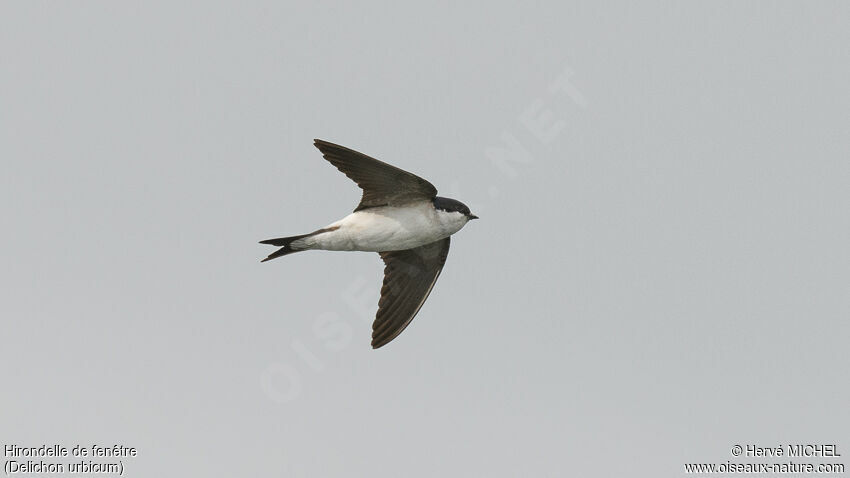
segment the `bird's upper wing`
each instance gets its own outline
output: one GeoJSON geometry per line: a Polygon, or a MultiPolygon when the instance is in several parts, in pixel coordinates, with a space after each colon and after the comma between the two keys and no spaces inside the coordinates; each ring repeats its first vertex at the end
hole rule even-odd
{"type": "Polygon", "coordinates": [[[412,249],[379,253],[385,263],[384,278],[378,310],[373,326],[372,347],[379,348],[391,341],[403,331],[413,319],[429,295],[445,263],[450,245],[450,237],[412,249]]]}
{"type": "Polygon", "coordinates": [[[362,199],[355,211],[371,207],[390,205],[394,206],[401,205],[420,200],[433,199],[437,194],[436,188],[429,182],[413,174],[353,150],[328,142],[317,139],[313,143],[322,153],[325,158],[347,176],[358,184],[363,191],[362,199]]]}

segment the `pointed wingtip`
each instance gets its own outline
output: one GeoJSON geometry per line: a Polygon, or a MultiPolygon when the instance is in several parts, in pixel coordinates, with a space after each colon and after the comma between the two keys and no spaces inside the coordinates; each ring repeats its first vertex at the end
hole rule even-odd
{"type": "Polygon", "coordinates": [[[387,338],[386,335],[373,337],[371,344],[372,350],[376,350],[386,346],[388,344],[393,341],[394,338],[396,338],[397,334],[391,338],[387,338]]]}
{"type": "Polygon", "coordinates": [[[347,149],[336,144],[320,139],[316,138],[314,141],[314,146],[321,151],[323,155],[329,150],[336,148],[347,149]]]}

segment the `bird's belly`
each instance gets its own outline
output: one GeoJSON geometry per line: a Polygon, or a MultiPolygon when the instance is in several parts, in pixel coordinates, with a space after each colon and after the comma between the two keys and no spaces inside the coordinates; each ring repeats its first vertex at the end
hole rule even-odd
{"type": "Polygon", "coordinates": [[[315,248],[329,250],[351,250],[376,252],[411,249],[443,238],[449,235],[430,215],[415,211],[387,211],[376,208],[376,211],[367,210],[356,212],[332,225],[338,228],[315,237],[315,248]]]}

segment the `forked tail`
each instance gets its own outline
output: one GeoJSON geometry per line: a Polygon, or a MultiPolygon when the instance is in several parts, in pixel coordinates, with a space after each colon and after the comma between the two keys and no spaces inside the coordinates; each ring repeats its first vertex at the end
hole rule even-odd
{"type": "Polygon", "coordinates": [[[280,246],[281,248],[270,255],[260,262],[264,262],[299,251],[306,250],[308,249],[304,248],[293,247],[293,242],[310,236],[316,233],[313,233],[272,239],[260,241],[261,244],[267,244],[275,246],[280,246]]]}

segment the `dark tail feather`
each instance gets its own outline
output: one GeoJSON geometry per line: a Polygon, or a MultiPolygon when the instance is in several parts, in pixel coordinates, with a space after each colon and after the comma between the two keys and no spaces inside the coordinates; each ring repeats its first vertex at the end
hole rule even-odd
{"type": "Polygon", "coordinates": [[[296,240],[310,236],[315,233],[272,239],[260,241],[261,244],[267,244],[275,246],[281,246],[281,249],[278,250],[271,254],[260,262],[264,262],[299,251],[303,250],[305,249],[292,249],[291,243],[296,240]]]}

